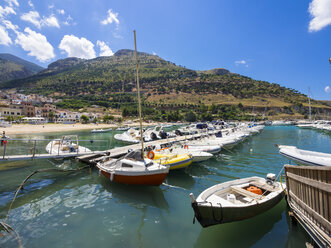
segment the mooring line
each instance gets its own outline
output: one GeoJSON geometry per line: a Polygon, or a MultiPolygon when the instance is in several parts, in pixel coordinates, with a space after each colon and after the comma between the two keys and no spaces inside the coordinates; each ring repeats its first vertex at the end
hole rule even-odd
{"type": "Polygon", "coordinates": [[[51,168],[39,169],[33,172],[26,177],[19,186],[16,191],[13,199],[10,204],[7,214],[4,221],[0,221],[0,229],[2,229],[9,234],[13,233],[17,240],[19,248],[23,248],[20,236],[19,235],[10,225],[6,223],[9,217],[10,212],[20,190],[24,188],[24,184],[34,175],[38,173],[45,172],[69,172],[74,172],[82,170],[91,167],[88,165],[75,169],[67,169],[51,168]]]}

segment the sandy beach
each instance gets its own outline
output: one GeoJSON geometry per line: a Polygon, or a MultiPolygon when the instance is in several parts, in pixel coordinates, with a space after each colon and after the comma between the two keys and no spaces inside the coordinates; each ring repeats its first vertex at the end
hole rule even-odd
{"type": "MultiPolygon", "coordinates": [[[[0,127],[0,132],[5,131],[7,135],[18,134],[42,133],[61,132],[67,132],[81,130],[82,130],[105,129],[117,127],[117,125],[113,124],[83,124],[79,123],[73,124],[56,124],[51,123],[43,125],[21,124],[14,124],[10,127],[0,127]]],[[[155,123],[143,123],[143,126],[158,125],[155,123]]],[[[125,126],[137,126],[140,124],[138,123],[134,123],[130,124],[125,126]]]]}

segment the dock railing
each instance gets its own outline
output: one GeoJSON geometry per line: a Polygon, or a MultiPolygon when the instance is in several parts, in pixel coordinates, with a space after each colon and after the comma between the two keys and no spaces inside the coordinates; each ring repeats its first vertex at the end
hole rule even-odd
{"type": "Polygon", "coordinates": [[[285,165],[285,170],[287,189],[287,201],[291,209],[294,216],[320,247],[331,247],[331,167],[323,166],[301,166],[285,165]]]}
{"type": "Polygon", "coordinates": [[[40,158],[73,157],[78,156],[84,154],[93,154],[94,152],[98,152],[98,150],[104,150],[109,148],[109,140],[79,140],[79,144],[83,144],[79,151],[78,149],[72,152],[65,153],[60,153],[59,148],[57,151],[53,151],[52,147],[54,139],[22,139],[17,138],[13,139],[0,139],[0,161],[15,160],[19,160],[35,158],[40,158]],[[50,141],[51,143],[51,152],[48,154],[45,148],[50,141]],[[91,152],[88,152],[87,148],[91,150],[91,152]]]}

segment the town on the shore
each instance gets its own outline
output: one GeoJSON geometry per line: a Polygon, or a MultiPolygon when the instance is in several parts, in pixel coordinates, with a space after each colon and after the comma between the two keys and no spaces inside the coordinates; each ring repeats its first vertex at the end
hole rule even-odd
{"type": "Polygon", "coordinates": [[[67,124],[80,122],[84,123],[104,121],[105,122],[109,122],[113,120],[114,116],[107,114],[100,110],[97,105],[93,106],[96,111],[86,111],[86,109],[82,109],[79,111],[72,111],[64,109],[58,109],[56,104],[62,100],[35,94],[31,94],[27,95],[19,92],[0,91],[0,123],[11,122],[22,123],[37,124],[49,122],[63,123],[67,124]]]}

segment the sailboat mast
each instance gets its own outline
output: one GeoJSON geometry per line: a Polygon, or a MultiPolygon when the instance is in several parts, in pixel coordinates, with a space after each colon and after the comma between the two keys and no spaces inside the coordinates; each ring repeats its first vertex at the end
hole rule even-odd
{"type": "Polygon", "coordinates": [[[137,52],[136,39],[136,32],[134,29],[134,39],[135,51],[136,69],[136,78],[137,84],[138,102],[139,115],[140,125],[140,133],[141,137],[142,153],[142,158],[144,158],[144,148],[143,137],[142,120],[141,107],[140,90],[139,85],[138,68],[137,52]]]}
{"type": "Polygon", "coordinates": [[[311,122],[312,121],[311,112],[311,108],[310,93],[310,89],[308,86],[308,94],[309,108],[309,121],[311,122]]]}

